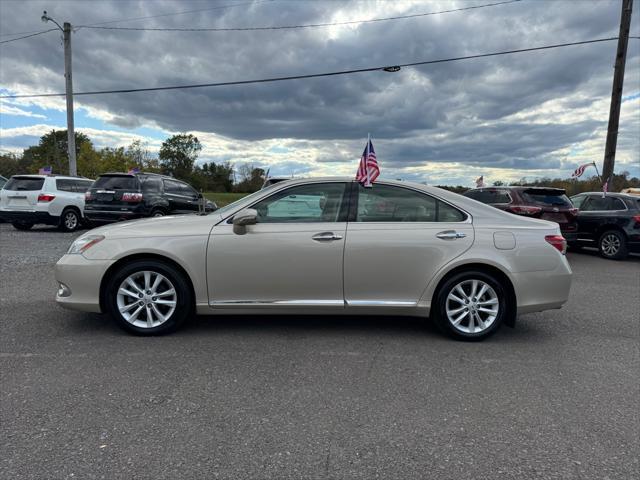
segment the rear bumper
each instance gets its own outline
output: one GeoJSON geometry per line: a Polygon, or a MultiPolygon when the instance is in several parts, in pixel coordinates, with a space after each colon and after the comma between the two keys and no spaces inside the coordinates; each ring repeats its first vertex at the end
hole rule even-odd
{"type": "Polygon", "coordinates": [[[34,211],[4,210],[0,210],[0,218],[5,221],[11,223],[15,222],[37,224],[58,225],[60,222],[60,216],[51,216],[48,212],[34,211]]]}
{"type": "Polygon", "coordinates": [[[561,308],[568,300],[572,281],[572,271],[566,258],[562,255],[561,260],[554,270],[548,271],[526,272],[512,274],[512,279],[515,290],[517,301],[517,311],[518,315],[523,314],[561,308]]]}
{"type": "Polygon", "coordinates": [[[567,242],[572,243],[570,242],[574,242],[577,240],[578,236],[576,232],[565,232],[561,231],[561,235],[565,238],[567,242]]]}
{"type": "Polygon", "coordinates": [[[84,216],[87,220],[99,223],[109,223],[140,218],[146,217],[143,211],[129,210],[110,210],[86,209],[84,211],[84,216]]]}

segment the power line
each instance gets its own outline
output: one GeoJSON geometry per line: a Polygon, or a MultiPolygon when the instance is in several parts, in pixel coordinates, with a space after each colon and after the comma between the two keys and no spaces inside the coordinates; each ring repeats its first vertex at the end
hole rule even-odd
{"type": "Polygon", "coordinates": [[[54,29],[50,29],[34,33],[20,37],[12,39],[1,41],[0,40],[0,44],[3,44],[15,41],[32,37],[46,33],[48,33],[54,31],[59,31],[59,29],[57,28],[52,28],[54,29]]]}
{"type": "Polygon", "coordinates": [[[139,31],[162,31],[185,32],[204,32],[215,31],[219,32],[240,31],[257,31],[280,30],[311,28],[360,24],[388,21],[422,17],[464,11],[515,3],[523,0],[507,0],[499,2],[487,4],[471,6],[434,12],[429,12],[389,17],[361,20],[295,25],[252,27],[190,28],[167,28],[127,27],[110,27],[86,25],[82,25],[77,28],[84,28],[108,30],[139,31]]]}
{"type": "MultiPolygon", "coordinates": [[[[254,1],[235,4],[221,5],[214,7],[192,10],[169,13],[147,16],[121,19],[94,23],[86,25],[85,27],[132,21],[162,17],[174,16],[192,13],[235,7],[274,1],[278,0],[254,0],[254,1]]],[[[44,33],[44,31],[23,31],[25,32],[4,33],[0,33],[0,37],[20,35],[27,35],[44,33]]]]}
{"type": "MultiPolygon", "coordinates": [[[[605,38],[558,44],[496,52],[433,60],[429,60],[407,63],[346,70],[313,74],[297,75],[257,79],[198,84],[128,89],[78,92],[73,96],[102,95],[100,94],[126,93],[172,90],[252,84],[325,77],[377,71],[396,71],[403,67],[411,67],[434,64],[474,59],[521,53],[545,50],[579,45],[592,44],[617,40],[618,37],[605,38]]],[[[0,98],[28,98],[65,96],[65,93],[50,93],[46,94],[5,95],[0,98]]]]}

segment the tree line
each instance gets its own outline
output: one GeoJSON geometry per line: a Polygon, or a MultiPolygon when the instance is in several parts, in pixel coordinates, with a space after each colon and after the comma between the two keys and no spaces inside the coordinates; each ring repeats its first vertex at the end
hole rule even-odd
{"type": "MultiPolygon", "coordinates": [[[[126,147],[108,147],[96,149],[89,137],[82,133],[76,132],[76,154],[78,175],[94,179],[101,174],[111,172],[126,172],[135,168],[145,172],[166,174],[190,183],[198,190],[213,192],[252,192],[258,190],[264,181],[265,171],[252,165],[242,164],[236,170],[230,162],[218,163],[212,162],[196,163],[202,146],[197,137],[190,134],[180,134],[172,136],[164,141],[157,156],[152,155],[141,141],[136,140],[126,147]]],[[[6,177],[17,174],[36,173],[44,166],[51,166],[54,173],[66,174],[69,170],[68,159],[67,130],[52,130],[40,138],[38,144],[28,147],[20,154],[0,154],[0,174],[6,177]]]]}
{"type": "MultiPolygon", "coordinates": [[[[243,163],[236,168],[230,162],[218,163],[212,162],[196,163],[202,147],[197,137],[191,134],[176,134],[163,142],[157,157],[153,156],[141,141],[136,140],[126,147],[96,149],[87,135],[76,131],[76,153],[78,174],[88,178],[96,178],[101,174],[109,172],[126,172],[135,167],[144,172],[161,173],[189,182],[198,190],[210,192],[237,192],[248,193],[260,189],[265,179],[265,170],[243,163]]],[[[17,174],[36,173],[43,166],[52,166],[54,173],[68,173],[67,130],[53,130],[41,137],[38,144],[27,148],[20,154],[0,154],[0,174],[6,177],[17,174]]],[[[593,176],[583,180],[548,178],[529,180],[525,178],[509,184],[515,186],[545,186],[565,189],[569,196],[586,191],[602,191],[602,182],[599,177],[593,176]]],[[[613,175],[611,191],[619,191],[625,188],[640,188],[640,179],[630,176],[628,172],[613,175]]],[[[463,186],[438,186],[462,194],[470,188],[463,186]]],[[[504,181],[497,180],[491,183],[495,186],[507,185],[504,181]]]]}

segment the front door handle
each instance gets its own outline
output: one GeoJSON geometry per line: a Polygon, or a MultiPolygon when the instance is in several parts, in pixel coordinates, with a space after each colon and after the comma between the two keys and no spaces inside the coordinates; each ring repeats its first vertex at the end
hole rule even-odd
{"type": "Polygon", "coordinates": [[[467,237],[465,233],[458,232],[451,230],[446,230],[448,231],[443,231],[436,234],[436,237],[441,239],[448,240],[454,240],[459,238],[463,238],[467,237]]]}
{"type": "Polygon", "coordinates": [[[326,242],[343,239],[342,235],[335,234],[334,232],[322,232],[312,236],[312,239],[316,241],[322,242],[326,242]]]}

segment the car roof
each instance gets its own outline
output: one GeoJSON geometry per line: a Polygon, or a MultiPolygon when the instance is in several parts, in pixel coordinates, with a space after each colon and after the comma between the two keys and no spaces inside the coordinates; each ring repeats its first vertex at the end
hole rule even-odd
{"type": "Polygon", "coordinates": [[[138,172],[134,173],[122,172],[107,172],[99,175],[100,177],[105,176],[127,176],[131,177],[138,176],[153,176],[161,178],[173,180],[185,183],[189,183],[187,181],[178,179],[174,177],[169,176],[151,172],[138,172]]]}
{"type": "MultiPolygon", "coordinates": [[[[606,196],[623,198],[636,199],[637,199],[637,197],[633,195],[625,193],[613,192],[608,192],[607,191],[606,196]]],[[[600,191],[600,192],[595,191],[597,192],[583,192],[573,195],[571,198],[575,197],[579,195],[598,195],[602,196],[604,192],[600,191]]]]}
{"type": "Polygon", "coordinates": [[[516,190],[520,191],[527,190],[556,191],[559,192],[566,193],[566,190],[562,188],[552,187],[528,186],[513,186],[502,185],[498,186],[489,186],[472,188],[467,191],[484,190],[502,189],[511,190],[516,190]]]}
{"type": "Polygon", "coordinates": [[[56,174],[47,175],[39,174],[16,174],[10,178],[43,178],[41,179],[50,178],[66,179],[83,180],[88,180],[93,181],[93,180],[85,177],[79,176],[72,176],[56,174]]]}

